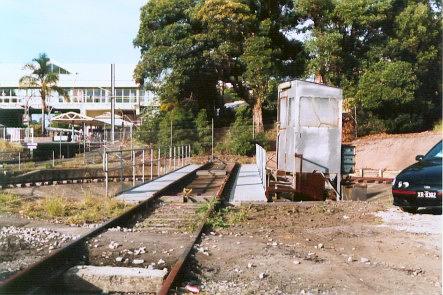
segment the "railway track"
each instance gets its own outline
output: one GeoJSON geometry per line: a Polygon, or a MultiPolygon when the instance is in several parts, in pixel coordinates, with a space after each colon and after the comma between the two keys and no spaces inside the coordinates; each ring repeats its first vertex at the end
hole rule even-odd
{"type": "Polygon", "coordinates": [[[79,265],[120,267],[129,268],[166,269],[167,275],[156,292],[160,294],[168,294],[188,256],[201,234],[207,219],[217,203],[229,189],[229,183],[238,166],[231,165],[208,163],[195,173],[190,174],[162,190],[157,192],[153,197],[137,205],[118,217],[109,221],[72,242],[28,268],[21,271],[4,281],[0,283],[0,294],[54,294],[75,293],[83,291],[84,287],[77,282],[72,283],[67,279],[66,270],[79,265]]]}

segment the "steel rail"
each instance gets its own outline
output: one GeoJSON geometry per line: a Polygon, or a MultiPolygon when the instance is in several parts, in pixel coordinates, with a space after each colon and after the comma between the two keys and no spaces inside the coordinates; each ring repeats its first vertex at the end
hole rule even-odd
{"type": "Polygon", "coordinates": [[[376,177],[357,177],[353,176],[349,178],[352,182],[365,183],[384,183],[388,184],[393,182],[394,178],[376,177]]]}
{"type": "Polygon", "coordinates": [[[217,201],[208,210],[193,236],[191,242],[185,249],[172,267],[168,275],[164,281],[160,289],[157,293],[159,295],[167,295],[169,292],[177,277],[190,254],[195,244],[200,238],[207,221],[207,220],[213,212],[215,208],[219,203],[222,197],[227,190],[227,184],[232,181],[233,177],[238,169],[239,165],[236,163],[229,171],[223,182],[217,192],[215,197],[217,201]]]}
{"type": "Polygon", "coordinates": [[[197,170],[201,169],[205,169],[211,164],[209,162],[185,175],[153,194],[153,196],[128,210],[121,215],[109,221],[87,233],[47,256],[23,270],[18,272],[0,283],[0,294],[37,294],[44,287],[49,286],[51,282],[57,278],[69,268],[76,265],[87,257],[86,241],[110,228],[118,226],[124,226],[132,223],[141,215],[152,208],[153,202],[170,190],[177,187],[180,183],[185,183],[194,177],[197,170]]]}

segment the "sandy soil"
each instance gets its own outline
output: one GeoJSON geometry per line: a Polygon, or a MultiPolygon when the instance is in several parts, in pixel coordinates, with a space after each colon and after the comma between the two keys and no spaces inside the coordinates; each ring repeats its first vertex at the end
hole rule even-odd
{"type": "Polygon", "coordinates": [[[247,220],[225,229],[215,230],[203,237],[198,247],[208,248],[209,256],[196,252],[180,286],[191,284],[197,285],[203,294],[441,294],[441,228],[442,216],[425,211],[415,215],[404,213],[390,206],[390,196],[385,192],[390,188],[386,185],[384,190],[377,188],[371,190],[380,192],[381,197],[374,196],[371,202],[319,202],[283,203],[243,206],[242,210],[247,210],[247,220]]]}
{"type": "Polygon", "coordinates": [[[356,169],[367,168],[376,169],[401,170],[414,163],[416,155],[423,155],[439,141],[443,138],[441,132],[436,132],[428,131],[428,132],[405,134],[398,134],[392,135],[382,134],[374,135],[357,139],[352,144],[356,146],[356,169]]]}

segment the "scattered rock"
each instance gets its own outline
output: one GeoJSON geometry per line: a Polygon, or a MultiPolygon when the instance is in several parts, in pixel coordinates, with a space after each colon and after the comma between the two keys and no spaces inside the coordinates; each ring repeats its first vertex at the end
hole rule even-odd
{"type": "Polygon", "coordinates": [[[117,257],[114,259],[118,262],[119,262],[123,261],[123,257],[117,257]]]}
{"type": "Polygon", "coordinates": [[[185,287],[186,290],[194,294],[195,294],[199,293],[199,289],[198,287],[193,285],[187,284],[185,287]]]}
{"type": "Polygon", "coordinates": [[[361,256],[360,262],[362,263],[366,263],[370,261],[368,258],[362,257],[361,256]]]}
{"type": "Polygon", "coordinates": [[[114,241],[111,241],[109,245],[108,244],[109,249],[115,249],[119,247],[120,246],[121,246],[120,244],[114,241]]]}
{"type": "Polygon", "coordinates": [[[144,260],[142,259],[134,259],[133,261],[132,259],[132,264],[138,265],[139,264],[143,264],[144,262],[144,260]]]}
{"type": "Polygon", "coordinates": [[[267,277],[267,274],[265,273],[260,273],[259,275],[259,279],[263,279],[267,277]]]}

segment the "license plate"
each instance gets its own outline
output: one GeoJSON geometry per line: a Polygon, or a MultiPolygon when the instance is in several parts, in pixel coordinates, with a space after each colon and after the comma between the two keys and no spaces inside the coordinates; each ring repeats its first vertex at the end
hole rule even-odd
{"type": "Polygon", "coordinates": [[[437,196],[437,192],[429,191],[421,191],[417,192],[417,197],[420,198],[436,198],[437,196]]]}

